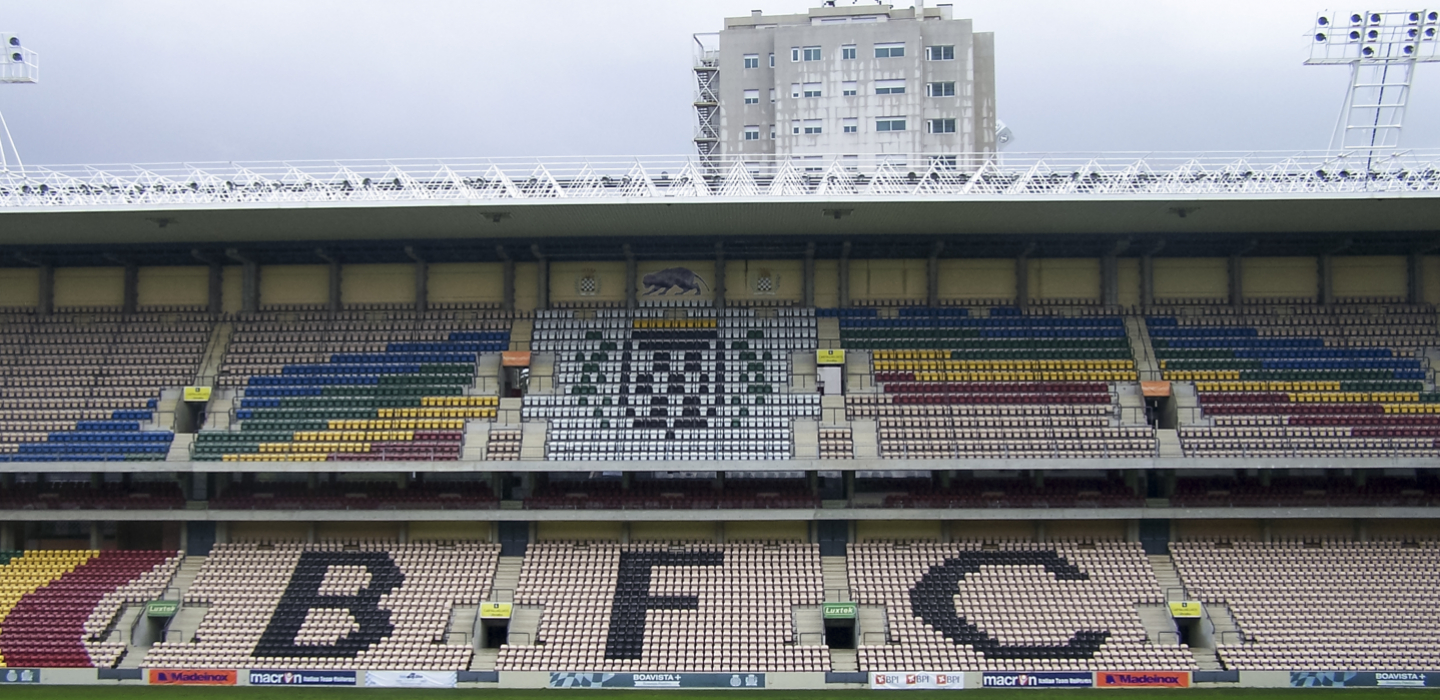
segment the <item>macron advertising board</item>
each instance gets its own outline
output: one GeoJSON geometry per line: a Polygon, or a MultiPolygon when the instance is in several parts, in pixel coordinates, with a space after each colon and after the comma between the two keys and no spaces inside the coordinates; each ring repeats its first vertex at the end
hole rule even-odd
{"type": "Polygon", "coordinates": [[[1094,674],[1090,672],[985,672],[982,676],[982,687],[1013,688],[1089,688],[1094,686],[1094,674]]]}
{"type": "Polygon", "coordinates": [[[248,681],[250,685],[324,686],[353,686],[357,684],[357,673],[352,671],[306,670],[302,671],[262,670],[249,670],[248,681]]]}

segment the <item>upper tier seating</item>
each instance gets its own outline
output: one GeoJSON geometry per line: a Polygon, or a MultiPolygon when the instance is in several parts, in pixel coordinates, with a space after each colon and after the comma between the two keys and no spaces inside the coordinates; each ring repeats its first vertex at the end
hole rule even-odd
{"type": "Polygon", "coordinates": [[[125,642],[108,635],[124,604],[140,605],[161,595],[179,567],[181,557],[177,552],[137,551],[44,550],[21,552],[0,552],[0,667],[113,667],[127,648],[125,642]]]}
{"type": "Polygon", "coordinates": [[[1440,634],[1432,620],[1436,588],[1440,586],[1440,543],[1433,541],[1409,542],[1394,541],[1356,542],[1327,540],[1306,542],[1171,542],[1177,570],[1189,593],[1205,603],[1227,604],[1245,640],[1222,639],[1216,649],[1227,668],[1240,670],[1349,669],[1380,671],[1409,671],[1440,667],[1440,634]]]}
{"type": "Polygon", "coordinates": [[[346,482],[309,488],[307,484],[294,482],[235,484],[226,487],[222,494],[208,501],[210,509],[269,510],[363,510],[454,509],[466,510],[499,508],[499,500],[483,481],[446,482],[435,479],[401,488],[395,482],[346,482]]]}
{"type": "Polygon", "coordinates": [[[1187,456],[1262,457],[1279,456],[1434,456],[1440,439],[1440,393],[1435,392],[1427,365],[1417,349],[1436,345],[1436,314],[1432,307],[1299,305],[1282,307],[1204,308],[1203,316],[1188,308],[1150,316],[1146,323],[1164,380],[1194,382],[1207,425],[1180,427],[1181,444],[1187,456]]]}
{"type": "Polygon", "coordinates": [[[553,480],[524,501],[525,507],[535,509],[722,509],[818,508],[821,500],[812,493],[805,480],[789,479],[727,479],[722,489],[717,491],[714,480],[635,479],[626,489],[619,480],[553,480]]]}
{"type": "Polygon", "coordinates": [[[474,543],[442,544],[247,544],[217,544],[183,599],[185,604],[210,606],[192,640],[156,643],[145,657],[144,667],[411,670],[451,671],[468,669],[473,647],[445,643],[454,605],[476,605],[490,592],[499,546],[474,543]]]}
{"type": "Polygon", "coordinates": [[[45,316],[15,313],[0,314],[0,452],[0,461],[108,461],[165,459],[174,434],[149,427],[162,389],[192,385],[215,321],[206,314],[187,312],[121,314],[110,309],[94,312],[63,312],[45,316]]]}
{"type": "Polygon", "coordinates": [[[461,452],[467,419],[494,419],[499,397],[472,394],[478,354],[508,350],[510,322],[505,314],[445,311],[422,315],[400,311],[369,312],[349,311],[331,317],[318,313],[300,313],[288,322],[273,312],[244,316],[238,323],[221,377],[222,385],[244,384],[243,396],[235,413],[240,429],[199,433],[192,452],[195,460],[256,461],[294,461],[457,460],[461,452]],[[482,317],[462,321],[461,315],[482,317]]]}
{"type": "Polygon", "coordinates": [[[1099,315],[1061,316],[1039,311],[1024,316],[1011,308],[991,308],[985,317],[972,316],[967,308],[897,308],[895,316],[882,316],[879,309],[819,309],[821,315],[838,317],[844,347],[871,351],[875,382],[884,392],[877,395],[846,395],[847,414],[853,418],[878,417],[880,455],[887,458],[1104,457],[1151,457],[1157,446],[1150,427],[1116,425],[1115,382],[1136,382],[1137,374],[1121,317],[1099,315]]]}
{"type": "Polygon", "coordinates": [[[859,646],[859,667],[865,671],[903,671],[924,668],[971,671],[1051,671],[1119,669],[1184,670],[1196,668],[1187,647],[1149,644],[1136,604],[1161,604],[1165,599],[1139,543],[1110,542],[1082,543],[907,543],[871,542],[849,545],[848,567],[852,596],[859,605],[886,605],[889,644],[859,646]]]}
{"type": "Polygon", "coordinates": [[[546,457],[555,460],[787,460],[792,454],[792,420],[819,417],[819,394],[788,394],[791,354],[816,349],[814,318],[808,309],[697,308],[644,308],[635,310],[551,311],[538,313],[533,343],[535,351],[555,353],[555,395],[527,395],[522,416],[534,420],[550,420],[546,457]]]}
{"type": "Polygon", "coordinates": [[[530,546],[515,595],[516,605],[544,606],[537,636],[542,645],[504,645],[496,664],[500,671],[546,671],[580,669],[601,672],[817,672],[830,670],[828,649],[823,646],[797,646],[791,606],[822,604],[823,587],[816,544],[679,544],[541,543],[530,546]]]}

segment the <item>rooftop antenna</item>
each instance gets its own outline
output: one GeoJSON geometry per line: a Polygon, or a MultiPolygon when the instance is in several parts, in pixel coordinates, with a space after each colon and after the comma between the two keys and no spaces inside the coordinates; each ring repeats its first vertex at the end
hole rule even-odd
{"type": "MultiPolygon", "coordinates": [[[[0,83],[38,83],[38,53],[24,48],[19,37],[10,33],[0,32],[0,49],[4,50],[0,58],[0,83]]],[[[23,165],[2,113],[0,113],[0,129],[4,136],[0,140],[0,171],[9,171],[9,166],[6,151],[6,143],[17,167],[23,170],[23,165]]]]}
{"type": "Polygon", "coordinates": [[[1310,55],[1304,65],[1348,65],[1351,69],[1351,81],[1330,142],[1331,151],[1366,151],[1370,155],[1398,147],[1415,68],[1418,63],[1440,61],[1440,12],[1433,10],[1371,11],[1346,13],[1326,12],[1317,16],[1310,35],[1310,55]]]}

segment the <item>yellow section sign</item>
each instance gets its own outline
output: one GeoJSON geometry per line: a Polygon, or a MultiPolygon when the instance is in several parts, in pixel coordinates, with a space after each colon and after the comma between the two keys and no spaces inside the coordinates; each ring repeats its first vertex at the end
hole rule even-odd
{"type": "Polygon", "coordinates": [[[845,362],[845,349],[821,349],[817,351],[817,364],[822,365],[843,365],[845,362]]]}
{"type": "Polygon", "coordinates": [[[209,402],[211,395],[212,387],[186,386],[183,390],[183,400],[186,402],[209,402]]]}
{"type": "Polygon", "coordinates": [[[1202,603],[1195,601],[1185,601],[1181,602],[1169,602],[1168,604],[1172,618],[1200,618],[1202,614],[1202,603]]]}
{"type": "Polygon", "coordinates": [[[480,605],[480,617],[483,619],[510,619],[512,612],[512,603],[487,602],[480,605]]]}

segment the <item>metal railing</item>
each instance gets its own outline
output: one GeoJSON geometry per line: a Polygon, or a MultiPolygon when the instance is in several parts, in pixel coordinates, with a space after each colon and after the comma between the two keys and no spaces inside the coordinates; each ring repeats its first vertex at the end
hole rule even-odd
{"type": "Polygon", "coordinates": [[[0,209],[191,207],[213,205],[273,205],[286,203],[592,201],[808,198],[979,199],[1070,199],[1204,197],[1427,195],[1440,194],[1440,151],[1343,152],[962,154],[939,156],[931,154],[838,155],[648,156],[171,163],[167,164],[34,166],[0,171],[0,209]]]}

